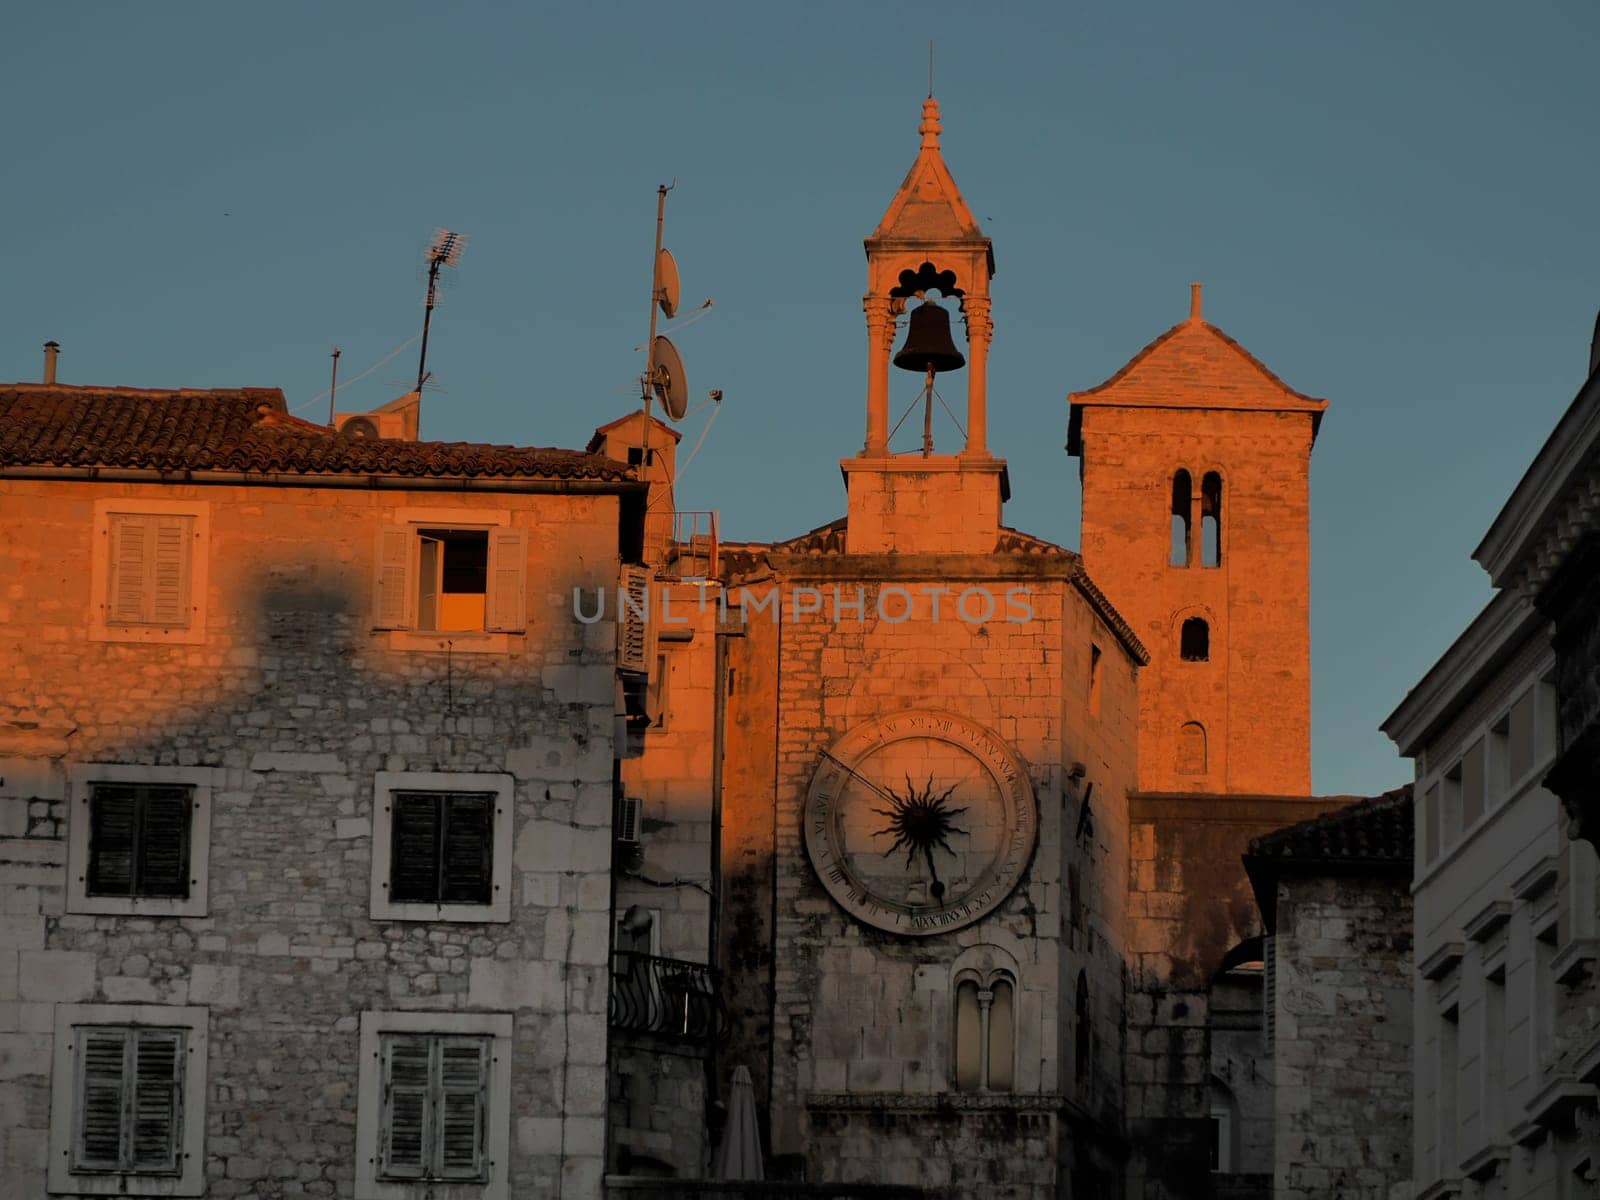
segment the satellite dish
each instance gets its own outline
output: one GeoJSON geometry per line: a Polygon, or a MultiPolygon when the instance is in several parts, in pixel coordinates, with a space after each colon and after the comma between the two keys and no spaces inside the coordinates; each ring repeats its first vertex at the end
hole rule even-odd
{"type": "Polygon", "coordinates": [[[685,372],[682,360],[674,345],[664,336],[656,336],[652,348],[652,384],[656,395],[667,415],[674,421],[680,420],[686,415],[688,404],[688,391],[685,372]]]}
{"type": "Polygon", "coordinates": [[[674,259],[670,251],[664,248],[658,254],[656,273],[656,294],[662,313],[669,319],[673,318],[678,310],[681,291],[678,270],[674,259]]]}

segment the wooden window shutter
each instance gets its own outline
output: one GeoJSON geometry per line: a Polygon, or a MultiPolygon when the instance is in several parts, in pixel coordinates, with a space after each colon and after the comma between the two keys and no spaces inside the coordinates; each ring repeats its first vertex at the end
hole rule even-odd
{"type": "Polygon", "coordinates": [[[376,556],[373,621],[375,627],[381,629],[410,629],[414,622],[415,586],[416,532],[407,526],[385,526],[380,530],[376,556]]]}
{"type": "Polygon", "coordinates": [[[153,527],[149,584],[150,612],[147,620],[168,627],[187,627],[191,624],[190,568],[194,538],[192,531],[193,518],[186,516],[161,516],[148,519],[153,527]]]}
{"type": "Polygon", "coordinates": [[[123,1164],[125,1065],[130,1031],[123,1027],[75,1027],[77,1059],[77,1125],[74,1138],[74,1166],[90,1169],[116,1169],[123,1164]]]}
{"type": "Polygon", "coordinates": [[[480,1037],[447,1037],[439,1039],[439,1072],[436,1175],[446,1179],[478,1179],[484,1176],[484,1145],[486,1094],[489,1041],[480,1037]]]}
{"type": "Polygon", "coordinates": [[[527,626],[526,599],[527,540],[525,530],[500,527],[490,530],[488,541],[488,571],[485,627],[487,631],[522,632],[527,626]]]}
{"type": "Polygon", "coordinates": [[[397,792],[391,795],[391,841],[390,902],[437,903],[439,899],[441,808],[437,794],[397,792]]]}
{"type": "Polygon", "coordinates": [[[137,792],[133,786],[99,784],[92,788],[89,803],[90,834],[86,893],[90,895],[113,896],[131,896],[134,888],[137,827],[137,792]]]}
{"type": "Polygon", "coordinates": [[[141,808],[135,892],[139,896],[188,898],[189,893],[189,839],[191,802],[189,789],[181,787],[149,787],[145,791],[141,808]]]}
{"type": "Polygon", "coordinates": [[[452,795],[445,799],[445,817],[441,848],[441,877],[438,892],[439,903],[489,904],[492,899],[493,834],[495,795],[452,795]]]}
{"type": "Polygon", "coordinates": [[[421,1178],[428,1167],[429,1115],[431,1039],[425,1036],[389,1036],[383,1040],[383,1105],[380,1174],[390,1178],[421,1178]]]}
{"type": "Polygon", "coordinates": [[[649,619],[651,570],[647,566],[624,564],[621,570],[620,585],[616,594],[618,636],[617,663],[618,669],[648,674],[654,654],[654,624],[649,619]]]}
{"type": "Polygon", "coordinates": [[[134,1044],[133,1095],[129,1113],[131,1130],[128,1166],[133,1170],[159,1172],[173,1171],[178,1168],[182,1105],[182,1085],[185,1063],[183,1031],[171,1029],[136,1029],[134,1044]]]}
{"type": "Polygon", "coordinates": [[[129,514],[112,514],[109,520],[109,594],[107,600],[109,622],[117,623],[143,623],[149,620],[150,601],[148,565],[152,556],[151,544],[154,539],[154,517],[129,514]]]}

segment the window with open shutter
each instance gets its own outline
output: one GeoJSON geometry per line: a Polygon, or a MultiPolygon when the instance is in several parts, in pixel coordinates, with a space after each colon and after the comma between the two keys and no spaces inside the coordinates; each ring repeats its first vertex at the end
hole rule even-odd
{"type": "Polygon", "coordinates": [[[385,526],[379,533],[374,582],[374,627],[381,629],[409,629],[413,623],[413,598],[417,590],[413,582],[416,577],[417,532],[409,526],[385,526]]]}
{"type": "Polygon", "coordinates": [[[73,1141],[74,1170],[173,1175],[179,1171],[186,1030],[132,1026],[80,1026],[74,1028],[77,1069],[76,1124],[73,1141]]]}
{"type": "Polygon", "coordinates": [[[488,572],[485,623],[485,630],[503,632],[522,632],[526,627],[526,589],[525,584],[527,557],[526,535],[524,530],[500,527],[490,531],[488,543],[488,572]]]}
{"type": "Polygon", "coordinates": [[[110,539],[107,606],[108,620],[115,624],[185,628],[191,623],[191,557],[195,537],[193,516],[112,513],[106,528],[110,539]]]}
{"type": "Polygon", "coordinates": [[[458,1036],[414,1033],[385,1035],[382,1041],[383,1077],[380,1178],[399,1179],[483,1180],[486,1176],[485,1138],[491,1038],[476,1036],[458,1036]]]}
{"type": "Polygon", "coordinates": [[[190,889],[190,836],[193,802],[191,789],[185,786],[129,783],[94,783],[88,799],[90,829],[85,894],[93,896],[188,898],[190,889]]]}
{"type": "Polygon", "coordinates": [[[418,792],[394,792],[391,797],[391,857],[389,899],[397,903],[459,904],[487,904],[492,900],[495,795],[418,792]]]}

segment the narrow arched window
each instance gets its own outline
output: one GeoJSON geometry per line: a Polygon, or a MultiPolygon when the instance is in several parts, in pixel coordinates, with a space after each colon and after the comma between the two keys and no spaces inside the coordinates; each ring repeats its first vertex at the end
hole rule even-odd
{"type": "Polygon", "coordinates": [[[1216,567],[1220,565],[1221,557],[1222,482],[1219,473],[1212,471],[1203,476],[1201,488],[1201,524],[1202,542],[1201,563],[1203,567],[1216,567]]]}
{"type": "Polygon", "coordinates": [[[1184,774],[1204,774],[1206,770],[1206,734],[1203,726],[1197,722],[1187,722],[1179,730],[1177,758],[1177,772],[1184,774]]]}
{"type": "Polygon", "coordinates": [[[1209,660],[1209,625],[1202,617],[1190,617],[1182,623],[1180,637],[1180,654],[1183,661],[1198,662],[1209,660]]]}
{"type": "Polygon", "coordinates": [[[1010,981],[1002,977],[994,980],[991,987],[992,999],[989,1006],[987,1072],[987,1086],[992,1090],[1008,1091],[1014,1088],[1014,988],[1010,981]]]}
{"type": "Polygon", "coordinates": [[[1086,1082],[1090,1077],[1092,1036],[1088,985],[1086,971],[1080,971],[1076,991],[1074,1045],[1076,1077],[1080,1083],[1086,1082]]]}
{"type": "Polygon", "coordinates": [[[955,1084],[959,1090],[976,1090],[981,1086],[982,1072],[981,1022],[979,1000],[979,986],[976,980],[967,979],[961,982],[956,988],[955,1021],[955,1084]]]}
{"type": "Polygon", "coordinates": [[[1185,469],[1179,469],[1173,477],[1171,505],[1171,541],[1169,565],[1187,567],[1191,558],[1191,532],[1192,484],[1189,472],[1185,469]]]}

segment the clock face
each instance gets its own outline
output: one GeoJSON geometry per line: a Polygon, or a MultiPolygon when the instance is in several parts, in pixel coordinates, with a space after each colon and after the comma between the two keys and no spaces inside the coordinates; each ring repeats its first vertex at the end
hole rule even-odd
{"type": "Polygon", "coordinates": [[[972,923],[996,909],[1015,887],[1031,856],[1037,837],[1037,810],[1025,764],[1001,739],[979,724],[949,713],[918,709],[887,716],[856,728],[824,752],[807,797],[804,819],[805,846],[824,886],[842,907],[863,922],[894,932],[918,936],[938,933],[972,923]]]}

